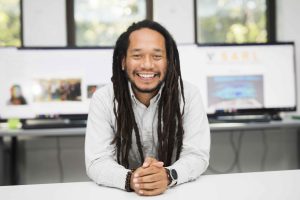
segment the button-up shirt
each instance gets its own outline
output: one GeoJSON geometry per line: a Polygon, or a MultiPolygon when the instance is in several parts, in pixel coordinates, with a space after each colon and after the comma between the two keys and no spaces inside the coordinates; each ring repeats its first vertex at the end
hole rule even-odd
{"type": "MultiPolygon", "coordinates": [[[[98,184],[123,189],[125,188],[126,175],[129,170],[117,163],[115,144],[111,144],[116,132],[116,118],[113,111],[114,103],[114,92],[112,82],[96,91],[91,100],[86,133],[85,148],[85,158],[87,174],[94,181],[98,184]]],[[[182,149],[180,154],[180,158],[167,168],[176,169],[178,176],[177,184],[179,184],[193,180],[200,176],[207,168],[209,162],[210,140],[210,132],[206,113],[204,109],[199,90],[192,84],[184,82],[185,106],[184,105],[183,125],[184,132],[182,149]]],[[[148,107],[141,103],[135,96],[129,83],[130,94],[134,113],[140,136],[143,149],[144,157],[153,157],[157,159],[158,138],[157,134],[158,114],[158,106],[162,89],[151,99],[148,107]]],[[[132,145],[129,154],[129,162],[130,168],[136,168],[141,166],[140,159],[135,134],[132,134],[132,145]]],[[[183,100],[181,100],[181,109],[183,109],[183,100]]]]}

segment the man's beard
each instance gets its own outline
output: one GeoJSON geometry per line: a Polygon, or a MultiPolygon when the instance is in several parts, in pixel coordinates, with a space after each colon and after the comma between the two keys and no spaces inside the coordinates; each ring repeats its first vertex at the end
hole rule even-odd
{"type": "Polygon", "coordinates": [[[135,88],[138,92],[145,93],[152,93],[158,90],[159,90],[163,83],[163,81],[159,81],[158,85],[156,87],[148,89],[142,89],[138,87],[137,86],[136,84],[129,79],[128,79],[130,82],[133,88],[134,90],[135,88]]]}
{"type": "Polygon", "coordinates": [[[160,89],[164,82],[165,77],[161,82],[160,80],[156,87],[148,89],[143,89],[138,87],[129,77],[127,72],[125,72],[126,77],[128,81],[130,81],[131,84],[133,89],[134,89],[138,92],[145,93],[152,93],[160,89]]]}

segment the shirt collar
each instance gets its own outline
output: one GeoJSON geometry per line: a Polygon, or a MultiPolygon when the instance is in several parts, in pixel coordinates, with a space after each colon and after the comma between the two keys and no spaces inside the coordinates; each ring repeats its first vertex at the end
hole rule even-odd
{"type": "MultiPolygon", "coordinates": [[[[150,104],[157,102],[160,98],[161,96],[162,90],[165,84],[166,83],[163,83],[160,88],[157,94],[153,97],[152,98],[150,101],[150,104]]],[[[130,82],[131,81],[128,81],[128,85],[131,98],[134,102],[136,105],[139,102],[140,103],[138,99],[136,97],[133,91],[132,86],[130,82]]]]}

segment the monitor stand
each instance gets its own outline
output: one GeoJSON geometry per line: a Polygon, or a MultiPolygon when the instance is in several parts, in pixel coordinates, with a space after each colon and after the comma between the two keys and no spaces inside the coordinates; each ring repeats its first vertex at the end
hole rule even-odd
{"type": "Polygon", "coordinates": [[[267,114],[259,114],[251,115],[253,114],[246,115],[242,114],[244,115],[236,115],[220,116],[216,116],[212,118],[209,118],[209,122],[212,123],[243,123],[260,122],[269,122],[272,120],[273,120],[271,115],[267,114]]]}
{"type": "Polygon", "coordinates": [[[43,129],[62,128],[69,128],[82,127],[86,127],[86,120],[79,120],[61,119],[26,119],[22,124],[22,128],[25,129],[43,129]]]}

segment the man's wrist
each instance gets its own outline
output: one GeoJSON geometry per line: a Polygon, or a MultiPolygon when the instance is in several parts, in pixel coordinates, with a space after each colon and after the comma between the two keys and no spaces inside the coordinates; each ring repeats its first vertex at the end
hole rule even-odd
{"type": "Polygon", "coordinates": [[[128,171],[126,176],[125,185],[125,190],[128,192],[132,192],[133,190],[131,188],[131,181],[132,171],[128,171]]]}
{"type": "Polygon", "coordinates": [[[171,169],[165,168],[167,174],[168,182],[168,186],[171,187],[177,184],[177,181],[178,177],[177,173],[175,169],[171,169]]]}
{"type": "Polygon", "coordinates": [[[127,192],[131,192],[134,191],[131,186],[133,171],[134,173],[135,169],[131,169],[131,170],[127,172],[125,183],[125,189],[127,192]]]}

